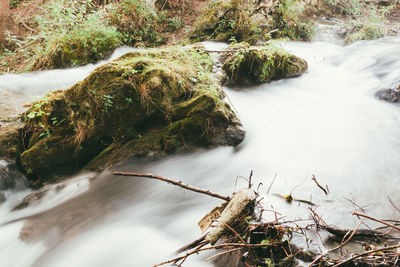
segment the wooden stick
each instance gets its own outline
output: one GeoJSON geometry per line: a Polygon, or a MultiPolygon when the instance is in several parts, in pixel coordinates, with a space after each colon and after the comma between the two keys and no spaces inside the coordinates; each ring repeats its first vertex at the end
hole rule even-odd
{"type": "Polygon", "coordinates": [[[315,183],[325,194],[326,195],[328,195],[328,193],[326,189],[319,184],[314,174],[312,175],[312,179],[315,183]]]}
{"type": "Polygon", "coordinates": [[[252,184],[251,185],[251,181],[253,174],[253,170],[251,170],[250,175],[248,181],[249,179],[248,184],[249,182],[248,188],[251,188],[252,184]]]}
{"type": "Polygon", "coordinates": [[[392,201],[388,195],[387,197],[388,199],[391,204],[396,210],[400,212],[400,210],[392,201]]]}
{"type": "Polygon", "coordinates": [[[176,262],[189,256],[193,254],[197,254],[198,252],[215,249],[227,248],[234,247],[232,248],[247,247],[263,247],[280,246],[276,244],[253,244],[233,243],[226,243],[224,244],[220,244],[208,247],[193,250],[189,252],[182,256],[163,262],[159,264],[153,265],[153,267],[155,267],[163,265],[170,263],[176,262]]]}
{"type": "Polygon", "coordinates": [[[127,176],[142,177],[156,179],[169,183],[179,186],[188,190],[190,190],[199,193],[208,195],[217,198],[227,201],[230,201],[230,197],[221,195],[221,194],[211,192],[211,191],[199,188],[186,184],[182,183],[184,182],[172,180],[158,175],[147,173],[126,172],[118,171],[116,171],[112,173],[115,175],[127,176]]]}
{"type": "Polygon", "coordinates": [[[275,175],[270,185],[269,186],[268,191],[267,189],[267,194],[269,194],[271,188],[275,181],[277,177],[277,173],[275,173],[275,175]]]}
{"type": "Polygon", "coordinates": [[[330,252],[337,250],[341,248],[349,242],[353,237],[357,231],[362,222],[361,219],[359,223],[356,227],[351,234],[347,240],[341,242],[341,244],[331,249],[330,249],[315,259],[314,260],[314,261],[309,264],[308,267],[310,267],[317,262],[326,255],[330,252]]]}
{"type": "Polygon", "coordinates": [[[386,222],[382,220],[374,218],[364,214],[361,214],[357,212],[353,212],[352,215],[354,215],[364,217],[371,220],[375,221],[388,226],[399,231],[400,231],[400,227],[397,226],[386,222]]]}
{"type": "Polygon", "coordinates": [[[221,252],[222,253],[218,253],[214,255],[213,255],[208,258],[204,260],[206,262],[210,260],[225,254],[240,250],[244,249],[242,248],[235,248],[230,250],[229,250],[221,252]]]}
{"type": "Polygon", "coordinates": [[[186,245],[176,251],[177,254],[182,253],[182,252],[193,248],[197,246],[203,242],[206,236],[206,234],[203,235],[199,238],[195,240],[189,244],[186,245]]]}
{"type": "Polygon", "coordinates": [[[383,251],[389,250],[393,249],[398,248],[400,247],[400,244],[397,245],[389,246],[388,247],[380,248],[368,251],[365,252],[358,255],[352,257],[333,266],[333,267],[337,267],[354,260],[357,258],[373,253],[383,251]]]}

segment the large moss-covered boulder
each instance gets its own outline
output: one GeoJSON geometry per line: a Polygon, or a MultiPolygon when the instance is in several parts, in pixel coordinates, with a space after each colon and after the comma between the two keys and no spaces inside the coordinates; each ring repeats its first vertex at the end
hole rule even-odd
{"type": "Polygon", "coordinates": [[[227,52],[224,58],[223,68],[227,74],[228,84],[237,84],[241,85],[246,84],[268,82],[272,80],[295,77],[300,75],[306,71],[308,67],[307,62],[303,59],[288,53],[284,50],[276,47],[272,45],[256,47],[252,47],[246,43],[241,43],[237,44],[234,44],[228,47],[227,52]]]}
{"type": "Polygon", "coordinates": [[[97,170],[132,156],[160,155],[196,146],[237,145],[243,140],[244,136],[239,120],[229,106],[223,101],[224,95],[219,82],[212,72],[212,59],[202,48],[188,49],[174,47],[174,48],[141,51],[129,53],[96,69],[89,77],[66,90],[53,92],[34,104],[24,115],[25,123],[32,131],[25,150],[20,156],[21,165],[31,179],[40,178],[46,180],[55,175],[69,173],[84,168],[97,170]]]}

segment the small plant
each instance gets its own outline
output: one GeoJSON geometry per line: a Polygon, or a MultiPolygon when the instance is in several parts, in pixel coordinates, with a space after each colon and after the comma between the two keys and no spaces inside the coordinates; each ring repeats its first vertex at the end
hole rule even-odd
{"type": "Polygon", "coordinates": [[[19,6],[22,0],[10,0],[9,4],[11,9],[15,8],[19,6]]]}
{"type": "Polygon", "coordinates": [[[124,98],[124,101],[129,105],[133,104],[133,102],[132,98],[128,97],[124,98]]]}
{"type": "Polygon", "coordinates": [[[49,106],[49,101],[47,97],[44,97],[44,98],[40,100],[33,104],[29,110],[25,113],[23,118],[26,123],[31,124],[35,124],[39,126],[42,130],[42,131],[39,136],[40,137],[46,137],[51,135],[50,130],[50,126],[48,122],[48,117],[50,114],[48,110],[49,106]]]}
{"type": "Polygon", "coordinates": [[[114,104],[112,100],[114,97],[110,95],[103,95],[102,98],[103,98],[103,102],[105,111],[108,111],[113,105],[114,104]]]}

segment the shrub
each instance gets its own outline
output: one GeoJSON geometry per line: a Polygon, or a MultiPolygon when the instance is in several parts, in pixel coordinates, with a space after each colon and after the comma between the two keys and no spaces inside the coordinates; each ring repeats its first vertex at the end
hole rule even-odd
{"type": "Polygon", "coordinates": [[[163,30],[160,24],[161,20],[155,9],[147,4],[146,1],[136,0],[122,0],[122,2],[117,4],[112,5],[109,11],[109,18],[112,25],[116,27],[123,35],[123,42],[130,45],[140,42],[147,44],[161,43],[164,41],[160,33],[163,30]]]}
{"type": "Polygon", "coordinates": [[[97,61],[105,56],[114,48],[120,44],[121,36],[115,27],[109,26],[106,19],[101,10],[97,11],[92,11],[92,5],[90,0],[86,0],[82,3],[77,3],[68,5],[66,0],[62,0],[46,6],[46,9],[49,13],[37,17],[39,33],[30,38],[38,44],[35,48],[31,69],[39,69],[84,64],[97,61]]]}
{"type": "Polygon", "coordinates": [[[288,38],[292,40],[301,40],[310,41],[314,36],[316,32],[314,24],[305,16],[304,11],[304,6],[302,1],[294,0],[283,0],[275,10],[273,17],[273,24],[274,29],[279,29],[275,34],[274,32],[274,37],[279,38],[288,38]]]}

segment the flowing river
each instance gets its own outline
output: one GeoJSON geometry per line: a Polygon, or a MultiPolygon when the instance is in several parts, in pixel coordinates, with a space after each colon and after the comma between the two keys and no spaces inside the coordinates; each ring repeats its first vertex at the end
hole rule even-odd
{"type": "MultiPolygon", "coordinates": [[[[359,220],[350,214],[356,207],[351,201],[364,208],[367,214],[380,218],[400,219],[400,214],[389,202],[387,197],[400,206],[399,184],[400,178],[400,106],[379,100],[374,96],[378,90],[392,88],[400,83],[400,38],[393,37],[374,41],[362,41],[346,47],[330,43],[317,41],[309,43],[293,42],[281,44],[289,51],[307,60],[309,71],[300,77],[243,88],[226,88],[227,93],[247,132],[244,142],[237,147],[222,147],[178,153],[156,161],[133,159],[113,168],[117,170],[151,172],[227,195],[248,183],[240,177],[247,178],[252,169],[254,185],[263,184],[259,189],[265,193],[276,174],[276,179],[264,201],[265,206],[293,218],[308,217],[307,205],[289,204],[272,194],[285,195],[291,193],[295,198],[311,200],[318,205],[317,212],[330,224],[349,228],[354,227],[359,220]],[[314,173],[321,185],[328,185],[330,193],[327,197],[310,178],[314,173]]],[[[24,188],[23,179],[4,161],[0,161],[0,175],[18,177],[19,182],[14,189],[3,191],[5,200],[0,206],[0,265],[10,267],[44,266],[53,267],[151,266],[173,256],[175,250],[201,236],[196,221],[221,201],[154,180],[113,176],[110,170],[101,174],[81,173],[59,185],[52,186],[41,200],[22,210],[11,211],[31,190],[24,188]]],[[[45,71],[27,74],[0,76],[0,118],[22,111],[22,103],[42,97],[51,89],[66,88],[87,76],[97,65],[89,65],[70,69],[45,71]]],[[[203,262],[204,257],[198,256],[188,260],[187,266],[215,266],[213,262],[203,262]]],[[[113,59],[131,49],[121,48],[114,53],[113,59]]],[[[208,48],[219,48],[221,44],[207,43],[208,48]]]]}

